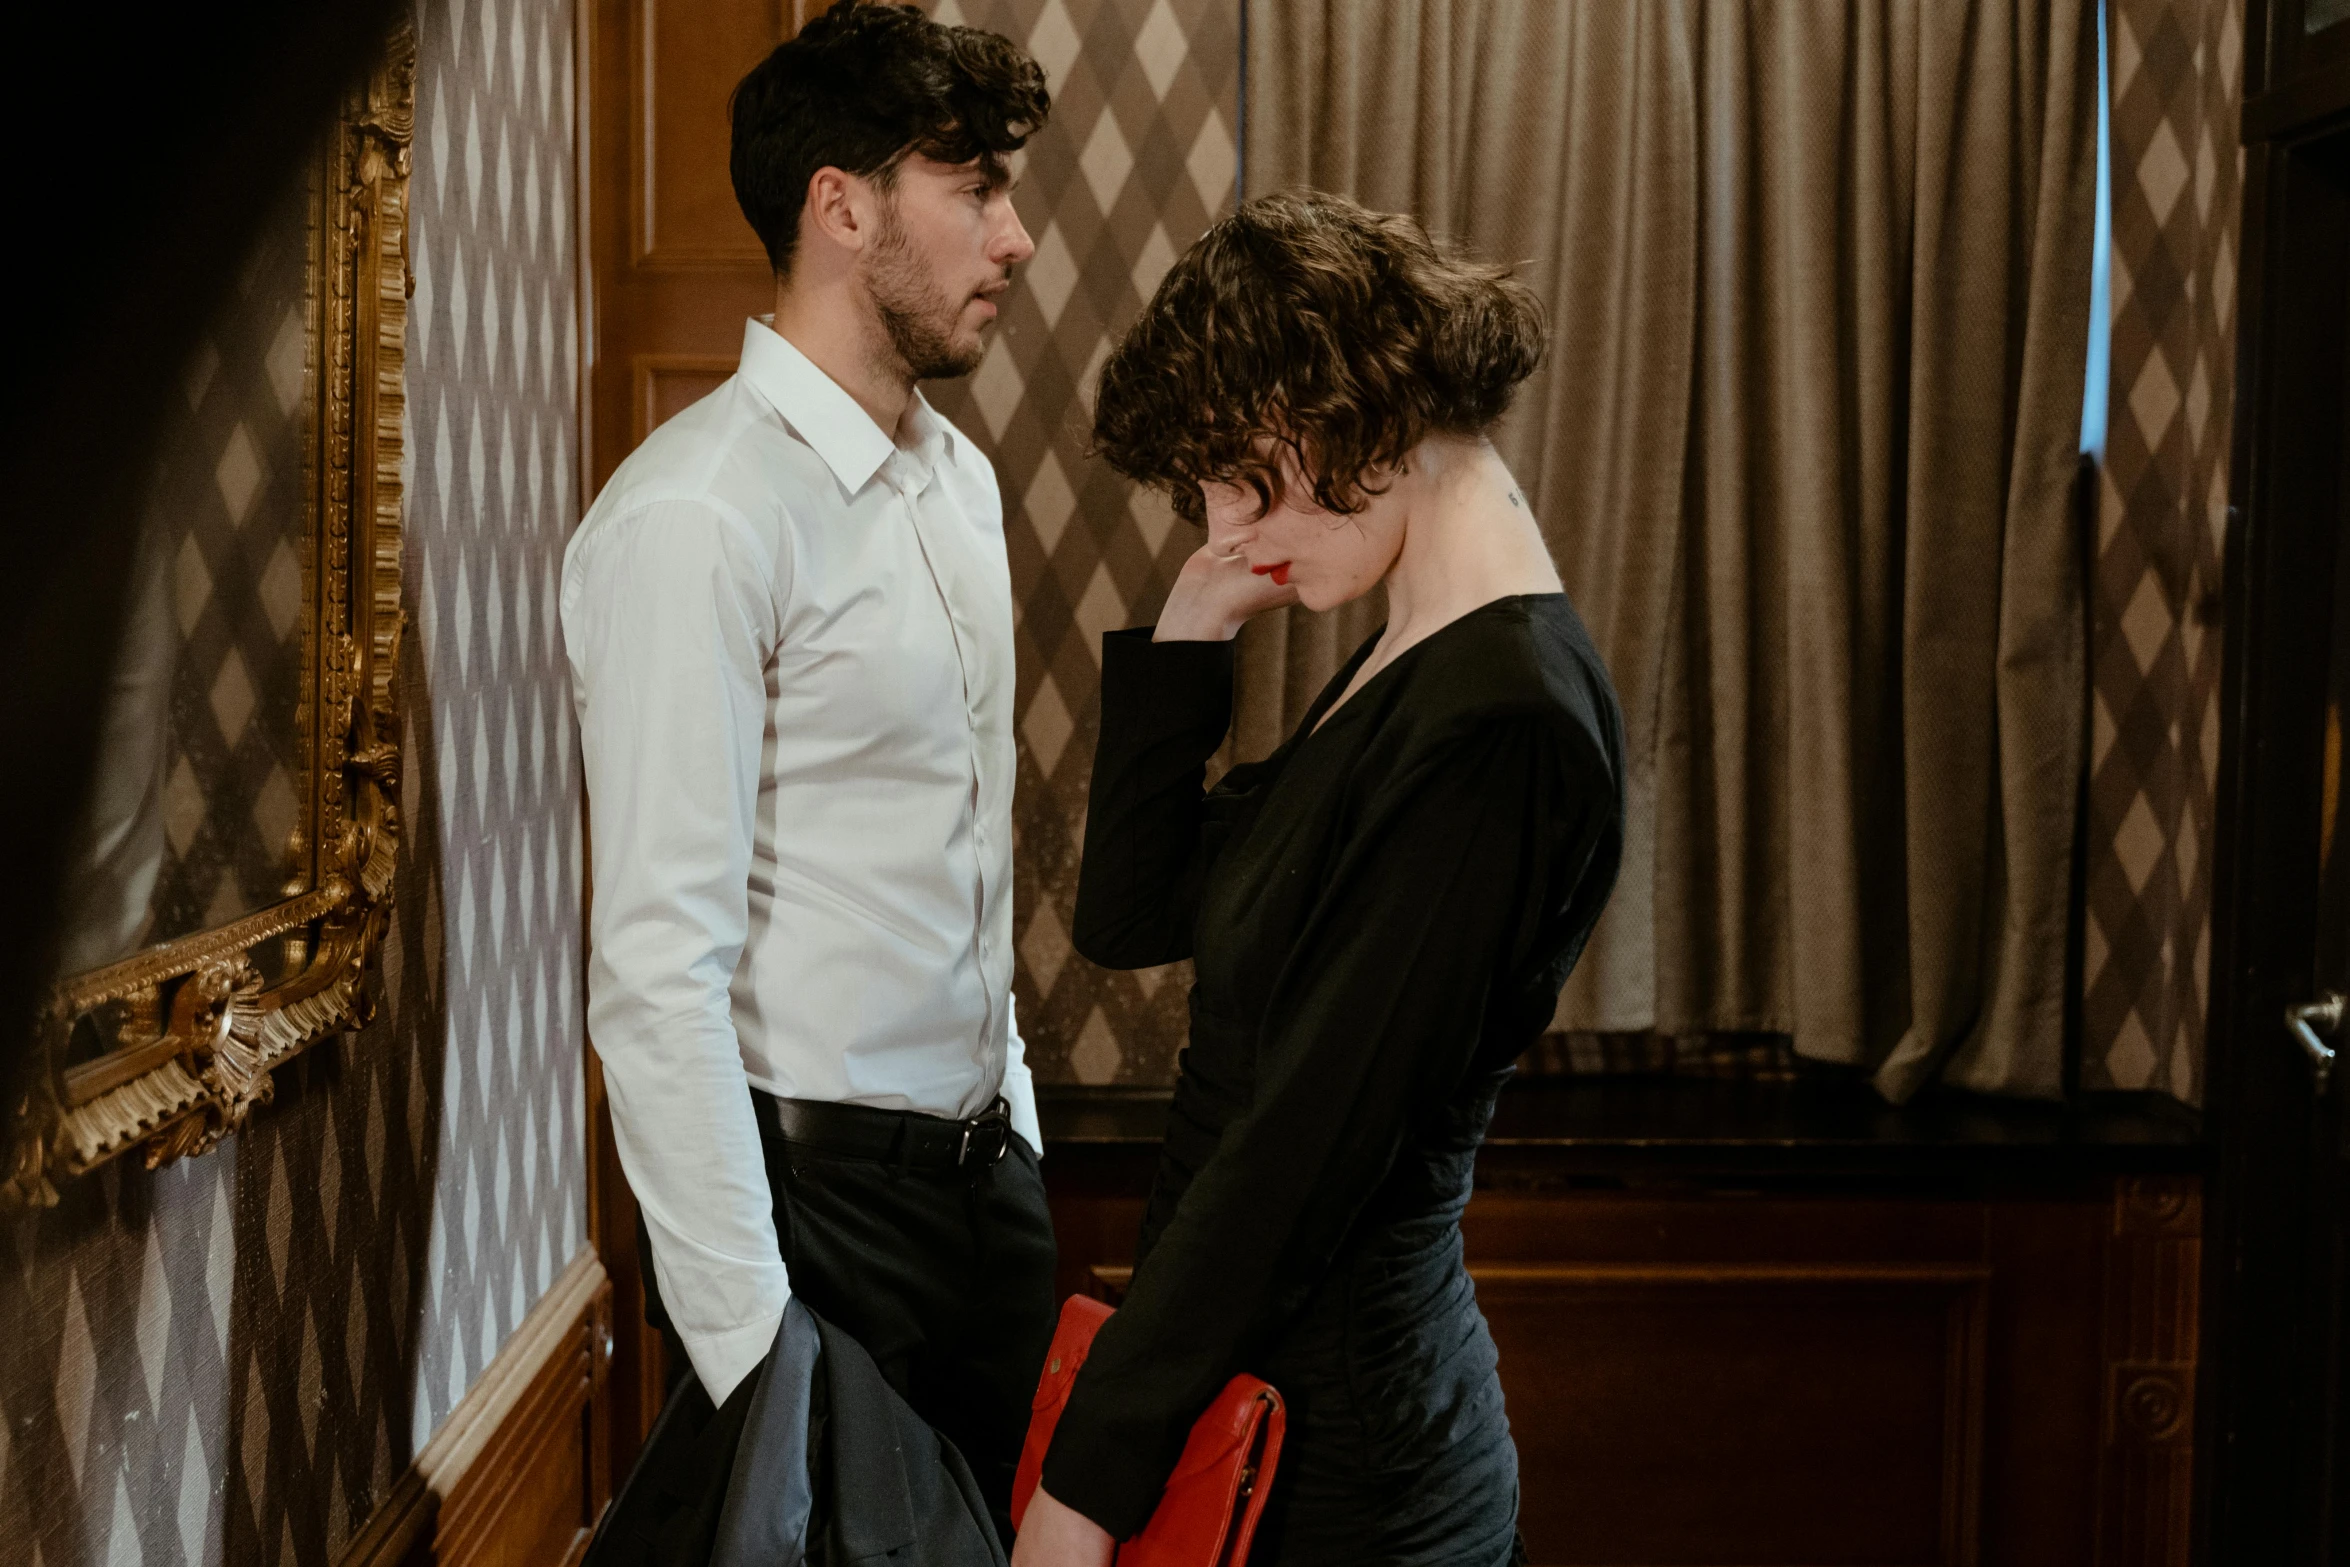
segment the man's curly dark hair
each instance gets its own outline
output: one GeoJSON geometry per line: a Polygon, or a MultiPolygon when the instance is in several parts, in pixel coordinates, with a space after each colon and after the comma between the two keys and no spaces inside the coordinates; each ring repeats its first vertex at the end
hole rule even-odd
{"type": "Polygon", "coordinates": [[[1321,508],[1339,514],[1359,513],[1411,450],[1430,434],[1481,435],[1500,418],[1544,351],[1545,331],[1539,304],[1510,267],[1477,262],[1455,245],[1435,241],[1409,216],[1371,211],[1344,197],[1301,190],[1254,199],[1212,227],[1179,259],[1103,365],[1095,407],[1092,449],[1129,478],[1167,490],[1178,514],[1197,524],[1204,518],[1200,482],[1248,483],[1268,510],[1282,495],[1280,448],[1288,447],[1321,508]]]}
{"type": "Polygon", "coordinates": [[[909,153],[957,165],[977,159],[995,181],[1007,179],[1006,157],[1047,121],[1051,103],[1044,75],[1037,63],[1007,38],[981,29],[934,23],[913,6],[840,0],[748,72],[732,94],[730,171],[737,199],[778,275],[789,273],[810,179],[828,165],[888,187],[909,153]]]}

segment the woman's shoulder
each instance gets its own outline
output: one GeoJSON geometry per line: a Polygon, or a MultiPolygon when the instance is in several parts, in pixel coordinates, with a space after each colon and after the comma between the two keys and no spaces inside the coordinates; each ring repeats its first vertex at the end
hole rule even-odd
{"type": "Polygon", "coordinates": [[[1446,749],[1477,732],[1522,727],[1552,738],[1578,758],[1621,778],[1624,745],[1620,709],[1606,666],[1581,619],[1564,592],[1504,597],[1473,611],[1429,637],[1397,696],[1396,711],[1422,746],[1446,749]]]}

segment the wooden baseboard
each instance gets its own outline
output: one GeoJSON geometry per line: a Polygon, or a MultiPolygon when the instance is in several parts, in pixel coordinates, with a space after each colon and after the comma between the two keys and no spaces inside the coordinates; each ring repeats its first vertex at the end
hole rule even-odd
{"type": "Polygon", "coordinates": [[[578,1561],[611,1490],[606,1379],[611,1340],[611,1288],[593,1248],[582,1248],[401,1477],[365,1529],[346,1547],[337,1567],[545,1567],[578,1561]]]}

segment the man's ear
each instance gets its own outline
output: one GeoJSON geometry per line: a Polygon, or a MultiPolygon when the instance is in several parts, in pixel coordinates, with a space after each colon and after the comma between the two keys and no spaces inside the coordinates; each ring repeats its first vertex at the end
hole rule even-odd
{"type": "Polygon", "coordinates": [[[871,183],[830,165],[818,169],[810,181],[802,218],[803,235],[819,235],[848,252],[861,252],[870,237],[876,217],[871,183]]]}

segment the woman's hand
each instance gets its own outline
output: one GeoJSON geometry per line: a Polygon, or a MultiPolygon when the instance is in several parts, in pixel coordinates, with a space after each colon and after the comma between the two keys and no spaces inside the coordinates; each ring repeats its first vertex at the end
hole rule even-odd
{"type": "Polygon", "coordinates": [[[1157,623],[1154,641],[1227,641],[1236,635],[1241,625],[1259,612],[1299,602],[1295,589],[1254,573],[1241,555],[1220,556],[1205,544],[1186,560],[1157,623]]]}
{"type": "Polygon", "coordinates": [[[1057,1501],[1040,1485],[1032,1496],[1018,1534],[1011,1560],[1012,1567],[1112,1567],[1117,1543],[1104,1529],[1082,1514],[1057,1501]]]}

